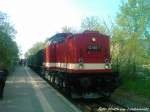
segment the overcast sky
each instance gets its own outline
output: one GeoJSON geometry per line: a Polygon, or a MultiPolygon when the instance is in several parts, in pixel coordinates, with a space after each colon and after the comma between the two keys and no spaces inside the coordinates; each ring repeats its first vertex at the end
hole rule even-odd
{"type": "Polygon", "coordinates": [[[57,32],[60,32],[62,27],[65,26],[69,26],[73,27],[78,30],[79,30],[81,21],[81,19],[87,16],[98,16],[101,18],[108,18],[108,16],[112,17],[114,19],[119,8],[120,2],[122,0],[0,0],[0,11],[7,13],[10,17],[11,22],[13,23],[15,28],[17,31],[16,40],[18,44],[21,48],[24,54],[30,47],[31,49],[32,45],[38,41],[44,41],[47,37],[51,37],[53,35],[57,32]]]}

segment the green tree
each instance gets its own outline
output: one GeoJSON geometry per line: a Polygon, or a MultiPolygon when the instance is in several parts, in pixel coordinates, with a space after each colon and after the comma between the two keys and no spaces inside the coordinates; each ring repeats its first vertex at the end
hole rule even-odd
{"type": "Polygon", "coordinates": [[[9,23],[7,15],[4,13],[0,12],[0,63],[3,63],[6,69],[7,68],[8,70],[12,70],[10,69],[14,68],[14,64],[15,64],[18,58],[18,48],[16,42],[14,40],[16,32],[12,25],[9,23]]]}
{"type": "Polygon", "coordinates": [[[31,48],[25,53],[25,57],[29,57],[30,55],[34,55],[35,54],[40,50],[44,48],[45,44],[46,43],[40,42],[38,42],[34,44],[32,48],[31,48]]]}
{"type": "Polygon", "coordinates": [[[148,13],[148,11],[150,8],[150,1],[142,0],[129,0],[125,3],[123,2],[120,8],[120,12],[118,14],[116,22],[117,24],[113,30],[112,42],[113,50],[113,62],[116,62],[120,64],[120,68],[122,72],[122,73],[129,74],[135,74],[136,70],[137,72],[137,67],[138,67],[145,63],[144,62],[145,52],[144,47],[141,43],[141,40],[148,39],[150,35],[150,13],[148,13]],[[117,55],[116,53],[115,55],[115,51],[118,51],[117,55]]]}
{"type": "Polygon", "coordinates": [[[86,18],[82,19],[81,24],[81,29],[82,31],[87,30],[99,31],[100,33],[107,34],[107,30],[105,25],[103,24],[105,23],[101,23],[99,18],[94,16],[90,16],[92,17],[84,17],[86,18]]]}
{"type": "Polygon", "coordinates": [[[71,27],[67,26],[63,26],[65,27],[62,27],[62,32],[65,33],[72,33],[76,31],[71,27]]]}
{"type": "Polygon", "coordinates": [[[148,0],[128,0],[128,2],[127,3],[123,3],[120,9],[120,13],[118,15],[117,19],[117,23],[123,31],[124,30],[125,30],[129,32],[129,34],[137,32],[140,38],[146,37],[144,38],[149,38],[150,36],[150,12],[149,14],[150,6],[150,1],[148,0]]]}

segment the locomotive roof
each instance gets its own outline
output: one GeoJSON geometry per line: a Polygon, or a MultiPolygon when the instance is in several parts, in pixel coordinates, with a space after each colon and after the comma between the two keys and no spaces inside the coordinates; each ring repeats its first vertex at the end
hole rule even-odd
{"type": "Polygon", "coordinates": [[[62,40],[69,35],[71,35],[71,33],[58,33],[56,34],[50,38],[49,39],[48,41],[55,42],[61,41],[62,40]]]}
{"type": "Polygon", "coordinates": [[[59,42],[63,41],[65,37],[70,36],[68,35],[73,35],[71,36],[75,35],[88,34],[99,34],[106,37],[110,37],[107,35],[103,35],[105,34],[100,33],[97,31],[87,31],[89,30],[85,31],[82,33],[78,33],[74,34],[70,33],[57,33],[50,38],[48,39],[48,43],[49,43],[53,42],[51,43],[59,42]]]}

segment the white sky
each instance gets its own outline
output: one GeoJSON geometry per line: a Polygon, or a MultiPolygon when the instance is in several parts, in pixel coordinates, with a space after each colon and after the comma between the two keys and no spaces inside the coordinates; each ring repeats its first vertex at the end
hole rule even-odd
{"type": "MultiPolygon", "coordinates": [[[[0,0],[0,11],[7,13],[10,17],[10,19],[15,26],[15,28],[17,31],[16,40],[18,44],[19,47],[20,45],[23,52],[24,54],[28,49],[32,47],[32,45],[38,41],[43,41],[48,37],[53,36],[56,32],[60,32],[62,27],[67,25],[68,26],[74,27],[75,29],[79,29],[81,20],[84,17],[89,14],[85,11],[78,8],[80,7],[74,6],[72,0],[0,0]]],[[[91,14],[93,13],[89,11],[91,14]]]]}

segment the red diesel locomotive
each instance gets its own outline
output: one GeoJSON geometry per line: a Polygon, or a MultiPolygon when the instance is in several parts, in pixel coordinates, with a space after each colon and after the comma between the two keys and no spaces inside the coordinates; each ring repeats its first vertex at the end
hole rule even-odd
{"type": "Polygon", "coordinates": [[[118,74],[114,73],[111,68],[110,63],[110,50],[109,37],[98,32],[92,31],[86,31],[82,33],[73,34],[69,33],[58,33],[52,37],[50,38],[44,51],[43,73],[45,78],[49,80],[50,82],[51,83],[59,87],[64,88],[67,93],[73,97],[74,96],[87,97],[103,95],[108,97],[117,88],[118,84],[118,74]]]}

